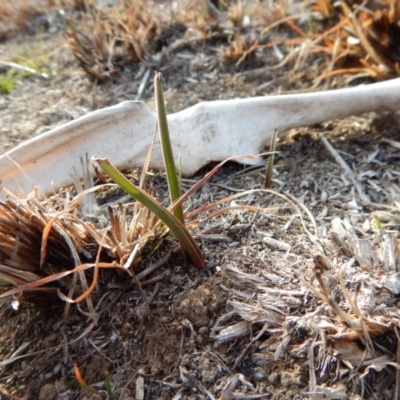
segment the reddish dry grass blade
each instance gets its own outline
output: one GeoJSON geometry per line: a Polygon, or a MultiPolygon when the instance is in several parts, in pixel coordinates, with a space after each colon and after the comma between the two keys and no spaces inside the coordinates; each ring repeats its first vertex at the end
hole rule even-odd
{"type": "Polygon", "coordinates": [[[268,152],[264,152],[266,153],[261,153],[257,155],[250,155],[246,154],[242,155],[236,155],[228,158],[221,162],[202,178],[197,182],[184,194],[175,202],[168,207],[168,210],[172,211],[178,206],[183,204],[188,198],[191,195],[199,188],[204,184],[225,164],[230,161],[240,158],[245,158],[256,159],[266,155],[271,154],[268,152]]]}
{"type": "Polygon", "coordinates": [[[61,215],[65,214],[68,211],[77,205],[78,205],[81,199],[79,197],[78,199],[69,204],[66,208],[58,213],[52,217],[46,225],[43,231],[41,250],[40,262],[40,266],[43,266],[45,261],[47,245],[50,232],[53,225],[61,215]]]}
{"type": "Polygon", "coordinates": [[[83,389],[89,393],[97,395],[99,395],[99,392],[96,390],[88,386],[84,381],[80,372],[78,365],[75,362],[74,367],[74,373],[75,377],[82,389],[83,389]]]}
{"type": "Polygon", "coordinates": [[[39,288],[44,285],[61,279],[77,272],[83,271],[97,267],[98,268],[111,268],[122,269],[118,264],[114,263],[98,262],[100,263],[89,263],[83,264],[74,268],[70,270],[57,273],[51,275],[33,282],[31,282],[9,290],[1,294],[0,295],[0,299],[9,297],[15,295],[21,294],[26,291],[30,291],[39,288]]]}

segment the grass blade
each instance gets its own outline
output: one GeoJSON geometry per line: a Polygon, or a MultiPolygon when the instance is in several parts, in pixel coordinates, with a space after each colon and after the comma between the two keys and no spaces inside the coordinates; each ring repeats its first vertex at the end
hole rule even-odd
{"type": "Polygon", "coordinates": [[[210,180],[212,176],[216,174],[216,173],[223,165],[232,160],[240,158],[245,158],[254,159],[270,154],[269,152],[264,152],[266,153],[261,153],[257,155],[250,155],[246,154],[238,155],[233,156],[226,159],[221,162],[216,166],[202,178],[194,184],[192,185],[190,189],[185,192],[180,198],[168,207],[168,210],[174,210],[178,206],[184,203],[188,198],[192,194],[199,188],[209,180],[210,180]]]}
{"type": "MultiPolygon", "coordinates": [[[[158,125],[160,133],[164,162],[167,178],[171,202],[172,203],[181,196],[180,185],[177,175],[173,153],[169,133],[168,123],[166,114],[162,83],[162,77],[161,73],[156,73],[154,80],[155,94],[156,106],[156,110],[158,121],[158,125]]],[[[174,211],[175,216],[184,224],[184,217],[182,207],[178,206],[174,211]]]]}
{"type": "Polygon", "coordinates": [[[99,393],[98,391],[88,386],[84,381],[80,372],[78,365],[75,362],[74,367],[74,372],[76,379],[78,382],[81,388],[88,392],[89,393],[98,395],[99,393]]]}
{"type": "MultiPolygon", "coordinates": [[[[32,282],[21,285],[18,286],[0,294],[0,299],[9,297],[13,295],[20,294],[29,291],[33,291],[39,288],[42,290],[48,289],[54,290],[59,288],[42,288],[42,286],[55,281],[59,280],[76,272],[83,271],[94,268],[96,264],[92,263],[86,263],[78,266],[70,270],[59,272],[32,282]]],[[[122,269],[119,265],[113,262],[111,263],[102,262],[97,264],[97,268],[118,268],[122,269]]]]}
{"type": "Polygon", "coordinates": [[[172,231],[191,258],[195,266],[199,269],[203,269],[205,265],[205,261],[202,252],[195,241],[182,222],[173,214],[165,208],[143,190],[132,183],[126,178],[106,159],[94,158],[102,170],[117,184],[127,193],[129,194],[146,207],[160,219],[172,231]]]}
{"type": "Polygon", "coordinates": [[[106,370],[105,373],[105,387],[106,391],[110,398],[113,397],[112,387],[111,383],[111,379],[108,370],[106,370]]]}
{"type": "Polygon", "coordinates": [[[273,172],[274,158],[276,146],[277,136],[278,133],[276,129],[275,129],[272,136],[270,146],[270,151],[271,153],[269,157],[266,171],[266,175],[265,179],[264,186],[265,189],[269,189],[271,184],[273,172]]]}

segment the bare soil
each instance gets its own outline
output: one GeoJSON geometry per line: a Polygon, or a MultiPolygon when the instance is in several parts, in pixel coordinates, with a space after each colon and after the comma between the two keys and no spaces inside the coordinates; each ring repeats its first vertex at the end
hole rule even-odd
{"type": "MultiPolygon", "coordinates": [[[[265,167],[249,168],[230,163],[198,192],[192,201],[201,204],[244,192],[233,202],[259,207],[258,211],[232,210],[214,218],[204,218],[196,230],[208,264],[203,272],[185,265],[173,239],[144,260],[137,273],[158,262],[163,279],[140,290],[135,284],[109,272],[104,274],[92,299],[99,319],[90,318],[84,309],[72,307],[68,317],[63,318],[63,302],[55,302],[38,308],[23,302],[19,313],[13,313],[8,303],[2,303],[0,343],[0,399],[105,399],[105,370],[110,375],[114,399],[289,399],[312,398],[347,399],[392,399],[399,395],[398,296],[400,292],[398,240],[399,220],[399,144],[400,118],[397,114],[381,115],[368,114],[291,131],[279,144],[272,191],[262,191],[265,167]],[[320,136],[326,137],[352,171],[346,172],[324,145],[320,136]],[[78,385],[72,367],[78,365],[85,383],[102,394],[90,394],[78,385]],[[377,219],[382,223],[382,229],[375,228],[377,219]]],[[[9,95],[0,94],[0,151],[4,152],[22,141],[86,113],[127,99],[136,100],[145,72],[137,66],[100,85],[90,80],[64,43],[62,20],[52,13],[40,17],[51,19],[51,30],[22,31],[0,43],[0,57],[9,59],[28,54],[46,55],[49,69],[45,76],[31,76],[18,82],[9,95]]],[[[223,65],[213,49],[198,45],[167,58],[163,64],[168,112],[174,112],[204,100],[275,94],[283,90],[307,90],[307,76],[315,76],[307,64],[293,75],[289,69],[268,70],[268,61],[261,67],[248,64],[240,71],[229,65],[223,65]]],[[[139,97],[153,109],[151,78],[139,97]]],[[[167,197],[165,181],[159,176],[154,179],[159,198],[167,197]]]]}

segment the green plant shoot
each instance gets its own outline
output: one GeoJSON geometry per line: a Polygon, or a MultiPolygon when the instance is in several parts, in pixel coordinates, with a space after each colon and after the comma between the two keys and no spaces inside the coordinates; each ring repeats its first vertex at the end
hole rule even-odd
{"type": "MultiPolygon", "coordinates": [[[[168,185],[171,203],[175,202],[181,195],[180,184],[177,174],[175,164],[170,138],[167,118],[166,114],[162,83],[162,77],[161,73],[156,73],[154,80],[156,106],[156,110],[161,141],[162,146],[162,150],[168,185]]],[[[178,206],[174,211],[175,216],[184,224],[184,216],[182,206],[178,206]]]]}
{"type": "Polygon", "coordinates": [[[102,170],[118,185],[127,193],[129,194],[155,214],[171,231],[175,235],[191,258],[195,266],[199,269],[203,269],[205,265],[204,257],[200,249],[195,241],[182,222],[172,213],[165,208],[147,193],[142,189],[136,186],[131,182],[114,166],[107,159],[94,158],[102,170]]]}
{"type": "Polygon", "coordinates": [[[19,74],[16,74],[14,70],[13,69],[9,69],[5,74],[1,74],[0,77],[0,93],[10,94],[14,86],[17,82],[23,78],[23,76],[19,74]]]}

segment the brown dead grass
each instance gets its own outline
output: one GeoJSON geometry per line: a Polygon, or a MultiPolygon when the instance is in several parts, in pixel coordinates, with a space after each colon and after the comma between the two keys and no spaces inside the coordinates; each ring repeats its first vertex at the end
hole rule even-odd
{"type": "Polygon", "coordinates": [[[35,0],[3,0],[0,5],[0,41],[8,39],[20,32],[29,30],[33,33],[40,29],[41,23],[40,16],[52,9],[55,3],[51,0],[43,0],[39,1],[35,0]]]}
{"type": "Polygon", "coordinates": [[[335,76],[342,75],[348,79],[369,78],[377,80],[387,79],[399,73],[400,51],[398,45],[400,12],[395,0],[387,0],[383,3],[371,2],[362,6],[356,3],[349,5],[345,2],[334,5],[327,1],[307,2],[300,5],[287,5],[283,2],[278,2],[271,6],[260,2],[255,2],[247,5],[243,2],[192,2],[188,1],[178,7],[149,1],[144,9],[137,1],[126,2],[112,7],[88,6],[78,19],[70,15],[67,42],[82,66],[92,79],[103,81],[123,69],[138,63],[157,64],[166,57],[167,53],[176,53],[181,47],[196,49],[191,46],[200,42],[215,48],[221,58],[220,63],[230,65],[230,70],[236,70],[266,66],[264,59],[272,54],[281,61],[280,66],[289,64],[294,72],[313,58],[319,57],[319,75],[314,78],[314,88],[327,81],[329,86],[335,85],[335,76]],[[282,27],[288,28],[282,36],[282,27]]]}

